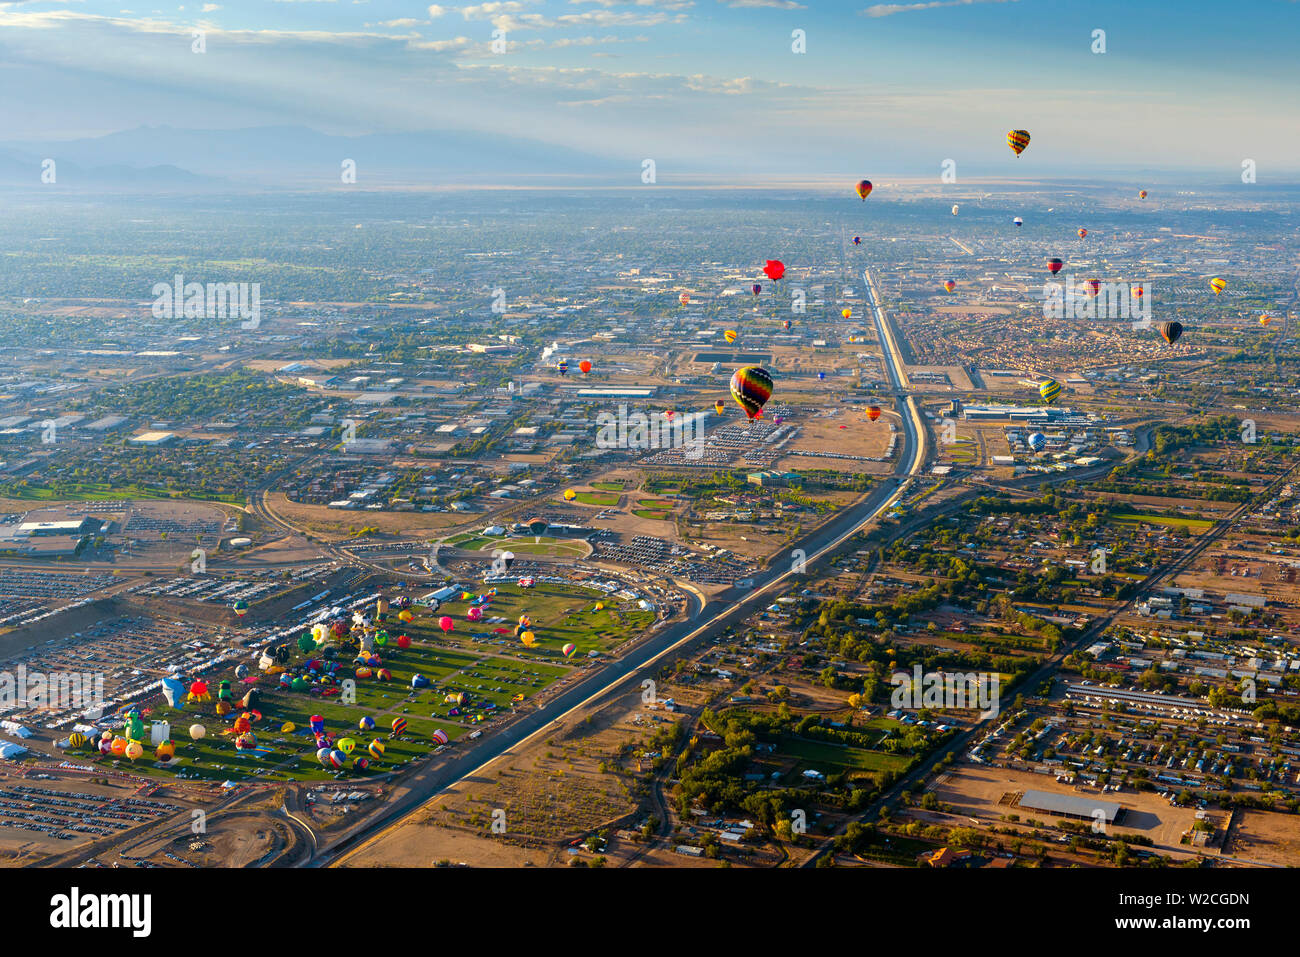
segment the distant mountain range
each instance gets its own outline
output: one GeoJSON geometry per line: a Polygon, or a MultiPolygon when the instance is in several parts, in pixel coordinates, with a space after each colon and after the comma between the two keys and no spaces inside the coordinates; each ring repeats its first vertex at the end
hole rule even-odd
{"type": "Polygon", "coordinates": [[[40,185],[41,161],[52,157],[57,163],[58,183],[74,186],[138,186],[231,188],[243,185],[317,188],[342,184],[343,161],[355,161],[358,186],[409,186],[483,183],[580,185],[591,180],[617,177],[632,183],[639,182],[640,158],[615,160],[537,141],[468,131],[440,131],[372,134],[355,137],[334,136],[299,126],[275,126],[227,130],[202,130],[146,126],[96,137],[65,141],[0,143],[0,183],[40,185]]]}

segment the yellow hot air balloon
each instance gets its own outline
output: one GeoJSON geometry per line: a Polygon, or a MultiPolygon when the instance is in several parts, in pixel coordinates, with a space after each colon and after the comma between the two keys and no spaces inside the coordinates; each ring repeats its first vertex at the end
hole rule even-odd
{"type": "Polygon", "coordinates": [[[1023,152],[1030,142],[1030,135],[1028,131],[1024,130],[1012,130],[1007,133],[1007,142],[1009,146],[1018,157],[1023,152]]]}
{"type": "Polygon", "coordinates": [[[1260,317],[1259,321],[1261,325],[1266,327],[1273,321],[1275,317],[1269,314],[1265,314],[1260,317]]]}
{"type": "Polygon", "coordinates": [[[734,343],[738,337],[736,330],[729,329],[724,332],[724,339],[729,343],[734,343]]]}
{"type": "Polygon", "coordinates": [[[725,407],[724,403],[719,399],[715,404],[715,411],[717,415],[721,415],[725,412],[725,407]]]}
{"type": "Polygon", "coordinates": [[[576,490],[570,488],[564,491],[563,496],[566,501],[572,501],[578,496],[576,490]]]}
{"type": "Polygon", "coordinates": [[[1227,281],[1217,276],[1210,281],[1209,285],[1216,295],[1220,294],[1223,290],[1227,288],[1227,281]]]}
{"type": "Polygon", "coordinates": [[[852,313],[851,309],[846,307],[842,310],[841,314],[844,319],[848,319],[851,318],[852,313]]]}
{"type": "Polygon", "coordinates": [[[955,281],[951,280],[946,280],[943,284],[943,288],[950,293],[954,291],[956,287],[955,281]]]}

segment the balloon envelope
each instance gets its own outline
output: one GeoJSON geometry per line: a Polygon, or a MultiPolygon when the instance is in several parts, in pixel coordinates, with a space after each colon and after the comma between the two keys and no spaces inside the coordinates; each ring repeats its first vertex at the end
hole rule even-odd
{"type": "Polygon", "coordinates": [[[774,386],[771,375],[760,366],[746,366],[737,370],[732,377],[730,387],[733,398],[745,411],[748,418],[756,418],[772,394],[774,386]]]}

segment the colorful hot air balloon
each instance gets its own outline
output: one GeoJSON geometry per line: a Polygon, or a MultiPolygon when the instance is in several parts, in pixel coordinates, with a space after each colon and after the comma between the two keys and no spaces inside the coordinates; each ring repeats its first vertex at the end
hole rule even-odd
{"type": "Polygon", "coordinates": [[[1088,234],[1088,230],[1085,228],[1080,228],[1077,232],[1077,234],[1081,239],[1086,237],[1088,234]]]}
{"type": "Polygon", "coordinates": [[[869,196],[873,189],[872,183],[865,179],[858,182],[856,186],[856,192],[863,201],[869,196]]]}
{"type": "Polygon", "coordinates": [[[70,748],[79,749],[85,746],[87,742],[87,737],[83,734],[78,732],[72,734],[67,741],[70,748]]]}
{"type": "Polygon", "coordinates": [[[786,268],[781,260],[766,260],[765,265],[762,270],[767,277],[774,281],[780,280],[783,276],[786,268]]]}
{"type": "Polygon", "coordinates": [[[1027,438],[1027,444],[1031,450],[1036,452],[1042,449],[1046,443],[1046,438],[1041,432],[1033,432],[1027,438]]]}
{"type": "Polygon", "coordinates": [[[729,329],[724,331],[724,339],[729,343],[734,343],[738,337],[737,331],[733,329],[729,329]]]}
{"type": "Polygon", "coordinates": [[[1058,258],[1053,258],[1048,260],[1048,268],[1050,273],[1055,274],[1059,272],[1063,265],[1063,261],[1058,258]]]}
{"type": "Polygon", "coordinates": [[[1038,389],[1043,400],[1049,404],[1054,403],[1061,391],[1061,386],[1055,379],[1047,378],[1039,384],[1038,389]]]}
{"type": "Polygon", "coordinates": [[[576,652],[577,648],[575,644],[571,643],[567,643],[562,646],[561,650],[566,658],[571,658],[576,652]]]}
{"type": "Polygon", "coordinates": [[[724,413],[725,409],[725,405],[722,400],[718,400],[715,404],[715,410],[716,414],[720,416],[724,413]]]}
{"type": "Polygon", "coordinates": [[[233,603],[233,609],[237,616],[242,619],[247,612],[249,607],[248,601],[241,599],[233,603]]]}
{"type": "Polygon", "coordinates": [[[1266,327],[1273,321],[1275,317],[1269,314],[1265,314],[1260,317],[1259,321],[1261,325],[1266,327]]]}
{"type": "Polygon", "coordinates": [[[592,364],[589,360],[583,359],[579,363],[579,370],[585,375],[591,372],[592,364]]]}
{"type": "Polygon", "coordinates": [[[1018,216],[1013,219],[1013,224],[1018,227],[1023,226],[1023,219],[1018,216]]]}
{"type": "Polygon", "coordinates": [[[842,318],[847,319],[851,318],[852,314],[852,309],[847,307],[841,310],[841,314],[842,318]]]}
{"type": "Polygon", "coordinates": [[[943,284],[943,288],[950,293],[954,291],[956,287],[955,281],[951,280],[946,280],[943,284]]]}
{"type": "Polygon", "coordinates": [[[1220,294],[1223,290],[1227,288],[1228,283],[1224,279],[1216,277],[1211,280],[1209,284],[1211,288],[1216,295],[1220,294]]]}
{"type": "Polygon", "coordinates": [[[439,626],[444,633],[449,633],[454,630],[454,620],[448,616],[442,616],[439,620],[439,626]]]}
{"type": "Polygon", "coordinates": [[[760,294],[762,289],[761,284],[756,283],[751,286],[752,292],[755,296],[760,294]]]}
{"type": "Polygon", "coordinates": [[[1138,192],[1139,199],[1143,199],[1147,198],[1148,192],[1144,188],[1138,192]]]}
{"type": "Polygon", "coordinates": [[[435,729],[431,735],[432,740],[439,745],[446,745],[449,741],[449,737],[442,729],[435,729]]]}
{"type": "Polygon", "coordinates": [[[1137,299],[1141,299],[1144,295],[1144,288],[1140,285],[1133,285],[1130,290],[1131,296],[1137,299]]]}
{"type": "Polygon", "coordinates": [[[690,296],[687,292],[682,292],[679,296],[679,303],[683,306],[689,305],[690,300],[690,296]]]}
{"type": "Polygon", "coordinates": [[[861,245],[861,237],[856,235],[853,239],[853,245],[861,245]]]}
{"type": "Polygon", "coordinates": [[[771,397],[773,390],[773,381],[771,375],[764,369],[758,366],[746,366],[737,370],[732,377],[730,387],[732,397],[745,411],[748,418],[752,420],[760,414],[763,406],[771,397]]]}
{"type": "Polygon", "coordinates": [[[383,758],[386,748],[385,744],[379,739],[374,739],[367,748],[372,758],[377,759],[383,758]]]}
{"type": "Polygon", "coordinates": [[[1090,279],[1085,282],[1087,292],[1090,297],[1096,297],[1099,293],[1101,286],[1100,280],[1095,279],[1090,279]]]}
{"type": "Polygon", "coordinates": [[[1161,322],[1157,327],[1160,334],[1165,340],[1170,345],[1174,344],[1181,335],[1183,331],[1183,327],[1181,323],[1176,321],[1161,322]]]}
{"type": "Polygon", "coordinates": [[[867,410],[867,414],[870,421],[875,422],[880,418],[882,410],[878,405],[870,405],[867,410]]]}
{"type": "Polygon", "coordinates": [[[561,359],[556,366],[557,371],[562,377],[566,375],[568,370],[568,365],[567,360],[561,359]]]}
{"type": "Polygon", "coordinates": [[[787,331],[791,328],[792,324],[791,320],[787,319],[782,321],[782,328],[787,331]]]}
{"type": "Polygon", "coordinates": [[[1007,142],[1009,146],[1018,157],[1023,152],[1030,142],[1030,135],[1028,131],[1024,130],[1012,130],[1007,133],[1007,142]]]}
{"type": "Polygon", "coordinates": [[[395,738],[400,737],[406,729],[406,720],[400,716],[393,719],[391,736],[395,738]]]}

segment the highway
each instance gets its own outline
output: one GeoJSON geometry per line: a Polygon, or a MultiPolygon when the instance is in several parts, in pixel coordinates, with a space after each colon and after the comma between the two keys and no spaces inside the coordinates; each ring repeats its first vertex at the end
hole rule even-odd
{"type": "Polygon", "coordinates": [[[308,861],[305,866],[327,866],[371,842],[436,795],[460,781],[478,773],[532,739],[551,732],[551,726],[604,697],[654,673],[655,665],[691,643],[710,637],[760,611],[814,563],[837,549],[869,523],[895,506],[906,494],[908,478],[919,474],[925,463],[928,440],[918,405],[904,388],[899,349],[868,270],[863,273],[882,350],[882,361],[891,382],[902,423],[903,445],[893,479],[884,481],[875,491],[796,543],[803,556],[777,557],[769,567],[754,575],[752,588],[734,587],[703,604],[688,620],[669,625],[625,655],[561,692],[545,706],[488,735],[476,743],[458,743],[449,758],[415,770],[397,783],[396,793],[382,811],[335,838],[308,861]]]}

